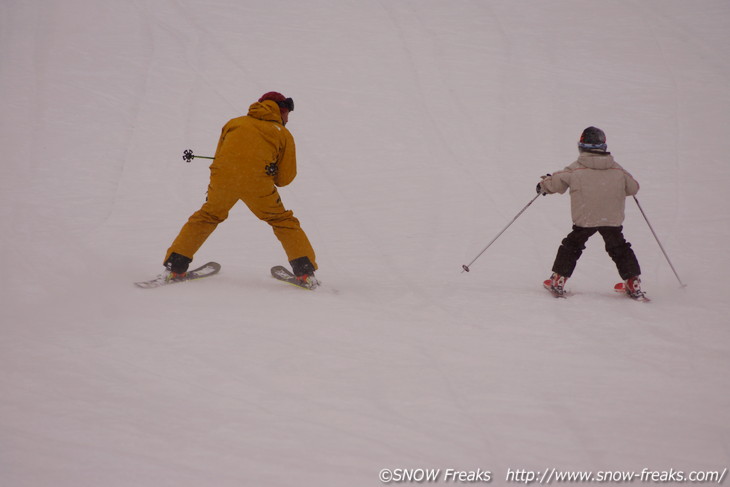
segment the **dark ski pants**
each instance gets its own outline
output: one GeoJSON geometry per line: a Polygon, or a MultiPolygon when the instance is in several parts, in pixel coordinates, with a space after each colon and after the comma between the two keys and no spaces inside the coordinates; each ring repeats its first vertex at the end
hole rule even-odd
{"type": "Polygon", "coordinates": [[[571,276],[589,238],[597,232],[603,237],[605,244],[605,249],[616,265],[620,276],[624,280],[641,274],[640,266],[629,242],[625,240],[622,232],[623,226],[613,227],[608,226],[587,228],[574,226],[572,230],[562,242],[558,250],[553,266],[552,271],[567,278],[571,276]]]}

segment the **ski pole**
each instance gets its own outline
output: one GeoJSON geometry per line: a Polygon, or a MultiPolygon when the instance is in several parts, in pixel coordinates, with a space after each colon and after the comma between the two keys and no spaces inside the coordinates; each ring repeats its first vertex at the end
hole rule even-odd
{"type": "Polygon", "coordinates": [[[487,245],[468,265],[463,265],[462,267],[463,271],[470,272],[470,266],[494,243],[517,219],[521,214],[542,194],[538,193],[533,199],[529,201],[526,206],[521,209],[517,214],[487,245]]]}
{"type": "Polygon", "coordinates": [[[198,158],[214,160],[214,157],[202,156],[194,155],[192,150],[188,149],[183,152],[183,157],[182,155],[183,160],[189,163],[191,162],[193,158],[198,158]]]}
{"type": "Polygon", "coordinates": [[[636,196],[633,196],[634,201],[635,201],[647,224],[655,238],[657,242],[669,265],[681,286],[682,288],[687,286],[681,280],[670,259],[658,237],[647,217],[645,213],[636,196]]]}

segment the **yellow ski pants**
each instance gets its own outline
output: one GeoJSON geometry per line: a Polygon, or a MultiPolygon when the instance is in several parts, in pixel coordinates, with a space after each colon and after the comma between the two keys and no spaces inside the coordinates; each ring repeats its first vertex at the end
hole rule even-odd
{"type": "Polygon", "coordinates": [[[247,193],[242,193],[233,189],[214,187],[210,185],[208,192],[208,198],[201,208],[190,217],[167,252],[165,262],[173,252],[192,259],[194,255],[216,228],[221,223],[227,219],[230,209],[241,199],[255,216],[269,224],[286,252],[289,261],[304,257],[308,257],[316,270],[317,268],[314,251],[298,220],[291,210],[285,210],[276,187],[266,188],[265,194],[247,193]]]}

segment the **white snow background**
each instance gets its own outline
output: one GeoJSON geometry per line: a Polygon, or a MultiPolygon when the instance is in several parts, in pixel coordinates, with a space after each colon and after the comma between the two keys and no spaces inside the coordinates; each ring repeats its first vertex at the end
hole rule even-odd
{"type": "Polygon", "coordinates": [[[730,3],[724,0],[509,1],[363,0],[254,1],[226,0],[4,0],[0,5],[0,259],[0,486],[377,486],[382,468],[430,468],[493,471],[494,485],[503,485],[508,469],[655,470],[721,470],[730,465],[730,306],[729,302],[730,176],[727,145],[730,122],[730,3]],[[185,221],[204,201],[209,160],[182,161],[183,149],[212,156],[222,126],[270,89],[295,98],[289,126],[297,142],[299,177],[281,192],[285,204],[295,211],[319,255],[321,290],[301,291],[271,279],[268,268],[287,259],[270,229],[239,204],[195,257],[196,265],[213,259],[223,265],[219,277],[146,291],[131,283],[158,275],[165,251],[185,221]],[[574,296],[558,301],[541,289],[559,244],[571,227],[568,195],[539,198],[465,274],[460,271],[532,198],[538,177],[575,161],[577,136],[589,124],[605,129],[613,156],[643,185],[638,197],[686,287],[682,290],[634,201],[628,198],[625,234],[640,258],[648,305],[613,294],[618,277],[598,235],[592,238],[569,285],[574,296]]]}

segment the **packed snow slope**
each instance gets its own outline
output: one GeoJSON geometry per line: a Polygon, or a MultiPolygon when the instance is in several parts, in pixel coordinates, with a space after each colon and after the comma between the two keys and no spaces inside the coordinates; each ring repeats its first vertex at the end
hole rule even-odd
{"type": "Polygon", "coordinates": [[[13,486],[378,486],[381,468],[429,468],[491,471],[495,485],[504,484],[509,469],[642,470],[721,470],[730,465],[729,197],[728,130],[730,126],[730,3],[724,0],[513,1],[197,0],[4,0],[0,5],[0,165],[0,259],[0,485],[13,486]],[[296,99],[289,126],[297,142],[299,177],[280,194],[302,223],[318,253],[323,288],[309,293],[270,279],[269,267],[287,262],[271,230],[238,205],[195,257],[195,262],[219,261],[223,271],[209,280],[144,291],[131,283],[159,274],[165,251],[186,219],[204,200],[208,175],[207,161],[182,162],[183,149],[212,156],[222,125],[270,89],[296,99]],[[533,197],[537,179],[574,161],[578,135],[590,124],[605,129],[612,154],[642,184],[639,200],[686,287],[682,288],[633,200],[628,199],[625,232],[640,260],[650,304],[635,303],[611,292],[618,276],[598,236],[592,238],[569,285],[572,297],[557,301],[541,288],[560,242],[571,227],[568,196],[540,197],[464,274],[460,271],[533,197]]]}

